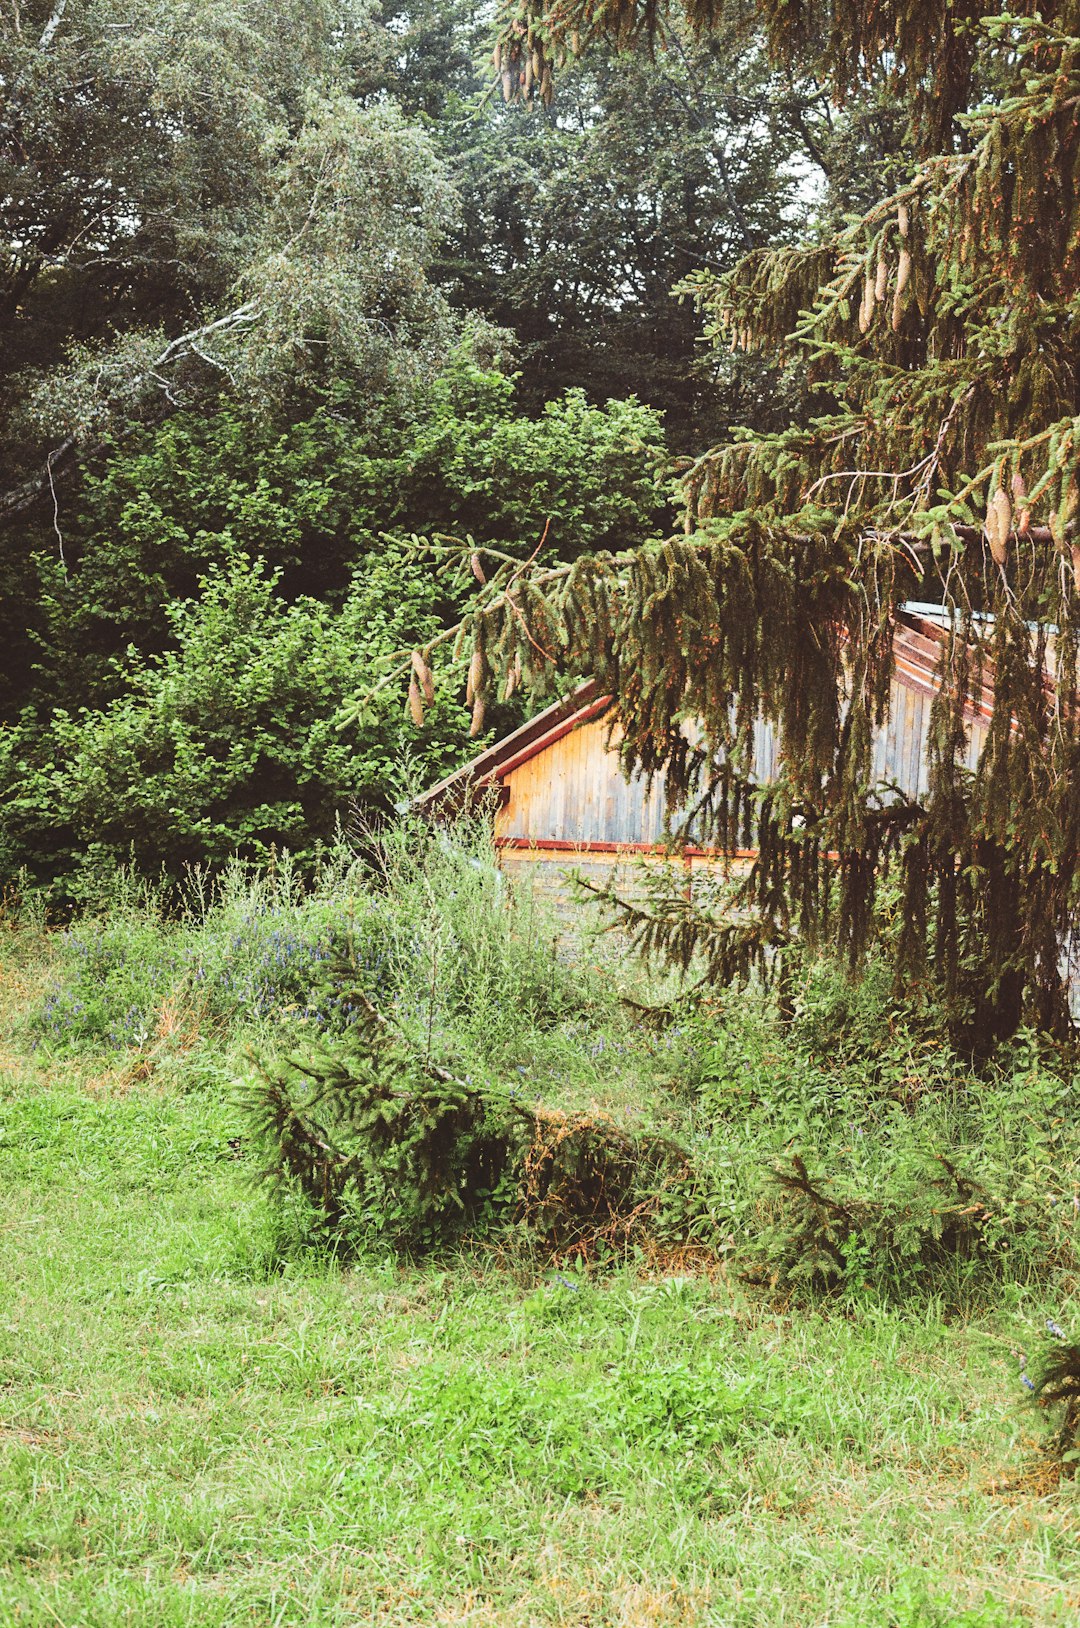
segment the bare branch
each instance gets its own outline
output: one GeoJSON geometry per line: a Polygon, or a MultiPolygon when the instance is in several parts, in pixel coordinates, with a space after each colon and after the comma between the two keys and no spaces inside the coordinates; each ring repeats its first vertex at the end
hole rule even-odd
{"type": "MultiPolygon", "coordinates": [[[[177,403],[163,370],[187,356],[196,356],[204,362],[228,373],[227,365],[204,350],[205,341],[213,336],[242,331],[259,320],[262,311],[257,301],[249,300],[224,315],[174,338],[164,348],[134,381],[135,385],[155,386],[173,406],[177,403]]],[[[28,508],[49,488],[56,503],[55,476],[69,466],[82,448],[77,434],[70,434],[49,452],[44,462],[32,476],[0,496],[0,526],[28,508]]]]}

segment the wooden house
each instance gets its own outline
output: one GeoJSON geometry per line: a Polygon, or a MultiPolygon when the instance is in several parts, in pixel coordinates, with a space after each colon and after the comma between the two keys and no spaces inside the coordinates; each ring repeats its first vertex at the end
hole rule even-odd
{"type": "MultiPolygon", "coordinates": [[[[611,701],[589,681],[420,796],[413,807],[433,816],[448,814],[486,795],[495,808],[495,838],[503,868],[510,874],[531,873],[543,890],[563,894],[567,871],[577,870],[599,882],[630,861],[666,862],[665,795],[661,776],[650,787],[643,777],[624,778],[607,716],[611,701]]],[[[874,744],[878,780],[914,796],[926,789],[929,718],[944,635],[929,606],[905,610],[896,636],[894,677],[889,718],[874,744]]],[[[755,744],[755,775],[763,783],[773,778],[778,748],[773,727],[760,723],[755,744]]],[[[993,698],[987,691],[970,714],[968,761],[974,769],[982,749],[993,698]]],[[[690,845],[679,854],[692,886],[695,871],[716,869],[717,853],[690,845]]],[[[736,866],[752,860],[752,852],[729,856],[736,866]]]]}

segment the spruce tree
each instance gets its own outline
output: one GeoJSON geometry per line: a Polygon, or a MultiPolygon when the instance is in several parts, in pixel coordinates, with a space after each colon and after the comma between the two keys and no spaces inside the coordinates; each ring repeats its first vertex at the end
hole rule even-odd
{"type": "MultiPolygon", "coordinates": [[[[907,116],[907,165],[893,190],[816,242],[753,248],[730,274],[692,280],[709,338],[801,368],[818,409],[807,424],[714,447],[685,474],[681,534],[621,555],[596,555],[539,576],[510,561],[489,561],[474,620],[473,693],[496,671],[547,685],[559,670],[591,673],[615,696],[627,767],[667,773],[669,796],[696,809],[696,833],[729,847],[749,838],[761,849],[722,960],[726,973],[774,959],[770,944],[839,942],[856,963],[875,936],[875,899],[890,872],[902,880],[902,929],[894,950],[900,979],[931,981],[945,998],[958,1033],[980,1048],[1028,1023],[1060,1032],[1069,1024],[1062,959],[1080,910],[1080,708],[1076,684],[1080,605],[1078,323],[1080,315],[1080,6],[1076,0],[935,0],[835,0],[828,6],[761,0],[775,59],[826,73],[838,105],[886,82],[907,116]],[[886,795],[873,783],[872,736],[888,709],[897,616],[908,597],[936,598],[948,613],[929,747],[929,788],[919,799],[886,795]],[[751,773],[754,724],[762,714],[779,726],[784,756],[776,783],[755,788],[751,773]],[[971,700],[993,694],[993,714],[977,770],[965,767],[971,700]],[[693,746],[680,725],[692,717],[703,731],[693,746]]],[[[505,15],[494,64],[509,98],[552,97],[561,59],[599,33],[623,43],[642,34],[661,44],[667,11],[659,0],[515,0],[505,15]]],[[[704,32],[723,26],[724,0],[682,0],[685,19],[704,32]]],[[[685,960],[696,938],[683,901],[671,913],[669,944],[685,960]]],[[[666,943],[662,914],[651,942],[666,943]]]]}

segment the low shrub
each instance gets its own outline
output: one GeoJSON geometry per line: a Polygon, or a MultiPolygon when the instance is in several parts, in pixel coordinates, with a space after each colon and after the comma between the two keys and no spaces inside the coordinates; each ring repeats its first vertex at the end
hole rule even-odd
{"type": "Polygon", "coordinates": [[[762,1253],[772,1280],[825,1288],[903,1285],[951,1263],[990,1264],[995,1255],[1008,1251],[1023,1229],[1023,1220],[1014,1201],[1000,1200],[963,1174],[942,1154],[935,1169],[911,1163],[881,1196],[838,1195],[824,1178],[810,1175],[802,1158],[795,1154],[788,1169],[775,1169],[772,1178],[785,1198],[780,1216],[761,1236],[762,1253]]]}
{"type": "Polygon", "coordinates": [[[382,1234],[398,1247],[428,1248],[500,1207],[500,1188],[520,1128],[508,1100],[421,1066],[403,1043],[389,1036],[380,1021],[368,1020],[358,1044],[343,1043],[259,1069],[239,1098],[252,1138],[263,1157],[262,1176],[280,1196],[300,1192],[329,1236],[348,1244],[362,1234],[382,1234]]]}
{"type": "Polygon", "coordinates": [[[308,1020],[319,1030],[341,1031],[352,1021],[351,1007],[328,985],[327,968],[346,958],[368,993],[380,999],[388,993],[392,976],[388,927],[384,914],[365,890],[365,879],[355,860],[328,864],[313,887],[302,886],[285,862],[275,874],[250,874],[238,866],[227,874],[190,937],[186,967],[193,988],[199,991],[211,1016],[230,1029],[274,1022],[308,1020]]]}
{"type": "Polygon", "coordinates": [[[30,1031],[61,1049],[91,1046],[112,1050],[143,1046],[155,1033],[165,1004],[178,993],[186,972],[185,944],[152,913],[136,915],[115,914],[104,920],[86,919],[64,931],[57,949],[55,974],[37,1010],[30,1015],[30,1031]]]}
{"type": "Polygon", "coordinates": [[[1053,1340],[1036,1365],[1036,1379],[1023,1374],[1022,1381],[1037,1406],[1047,1411],[1057,1424],[1050,1446],[1051,1455],[1063,1476],[1075,1477],[1080,1459],[1080,1344],[1070,1341],[1064,1329],[1051,1319],[1045,1325],[1053,1340]]]}
{"type": "Polygon", "coordinates": [[[1032,1278],[1077,1263],[1076,1249],[1074,1076],[1069,1061],[1026,1034],[977,1073],[951,1050],[931,1022],[902,1026],[884,984],[849,990],[846,974],[825,961],[807,972],[814,999],[785,1022],[765,999],[728,1002],[705,1049],[694,1110],[697,1215],[671,1216],[700,1231],[726,1226],[753,1276],[792,1291],[852,1292],[863,1289],[898,1297],[934,1291],[955,1298],[981,1281],[1032,1278]],[[860,1014],[849,1029],[840,1014],[855,1008],[860,1014]]]}
{"type": "Polygon", "coordinates": [[[678,1145],[653,1135],[630,1136],[602,1113],[566,1113],[527,1104],[512,1089],[460,1079],[433,1062],[355,988],[356,1028],[334,1044],[258,1067],[239,1097],[252,1137],[263,1158],[262,1175],[279,1196],[300,1192],[337,1246],[382,1236],[398,1248],[423,1250],[499,1223],[513,1223],[550,1253],[590,1257],[629,1245],[659,1211],[663,1187],[686,1178],[690,1163],[678,1145]]]}

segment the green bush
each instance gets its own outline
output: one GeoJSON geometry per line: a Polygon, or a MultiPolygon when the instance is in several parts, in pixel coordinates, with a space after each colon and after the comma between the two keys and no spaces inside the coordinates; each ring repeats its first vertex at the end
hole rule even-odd
{"type": "Polygon", "coordinates": [[[39,556],[36,615],[43,619],[39,698],[43,706],[101,707],[119,693],[111,663],[133,644],[144,659],[173,642],[167,607],[197,594],[199,581],[238,557],[264,560],[281,578],[288,601],[306,597],[338,611],[355,572],[364,577],[387,556],[395,574],[386,605],[415,589],[409,573],[398,568],[389,538],[431,533],[473,536],[478,542],[531,552],[548,522],[549,548],[564,557],[595,549],[627,547],[654,535],[668,523],[663,432],[658,414],[633,399],[594,406],[576,389],[548,403],[536,417],[521,409],[514,378],[478,362],[465,342],[407,413],[340,380],[289,404],[283,418],[257,413],[226,395],[208,414],[173,413],[160,425],[137,432],[85,470],[78,516],[65,516],[69,566],[39,556]]]}
{"type": "Polygon", "coordinates": [[[545,536],[548,558],[642,541],[664,525],[663,434],[656,413],[634,401],[595,406],[573,390],[532,418],[519,411],[513,379],[479,365],[465,345],[409,412],[354,399],[343,384],[292,405],[287,424],[257,417],[224,399],[210,416],[176,413],[86,469],[80,490],[81,515],[65,517],[68,563],[39,555],[23,583],[36,650],[34,670],[17,676],[0,729],[0,859],[8,874],[24,864],[65,899],[85,900],[95,873],[122,859],[178,878],[186,866],[288,847],[308,863],[352,806],[386,812],[400,796],[403,759],[434,781],[472,751],[456,685],[446,681],[420,732],[403,714],[401,692],[387,692],[357,724],[355,704],[379,677],[378,659],[402,648],[423,647],[463,610],[462,587],[412,553],[416,535],[460,536],[528,555],[545,536]]]}
{"type": "Polygon", "coordinates": [[[664,1187],[685,1181],[690,1169],[684,1151],[665,1137],[628,1133],[600,1112],[566,1113],[525,1102],[516,1087],[457,1077],[432,1056],[434,1032],[430,1021],[411,1037],[400,1017],[392,1020],[378,1010],[349,966],[338,965],[331,985],[333,1002],[356,1016],[345,1036],[260,1064],[240,1097],[251,1135],[261,1154],[264,1178],[288,1204],[299,1192],[337,1247],[382,1237],[398,1248],[427,1249],[467,1230],[477,1232],[511,1221],[547,1250],[592,1256],[628,1246],[657,1212],[664,1187]]]}
{"type": "MultiPolygon", "coordinates": [[[[345,725],[345,707],[374,682],[376,658],[402,643],[423,642],[435,629],[433,580],[390,549],[358,579],[344,605],[336,612],[310,599],[287,603],[260,562],[239,558],[205,578],[200,599],[169,608],[175,648],[149,661],[132,653],[117,671],[124,692],[100,711],[56,712],[46,733],[25,739],[22,779],[8,803],[9,840],[33,847],[35,829],[48,829],[50,853],[39,844],[34,857],[43,873],[48,861],[57,889],[84,896],[95,884],[94,872],[129,858],[143,872],[180,879],[193,864],[223,865],[232,855],[266,859],[272,850],[285,848],[309,868],[333,837],[339,818],[357,806],[387,811],[400,791],[399,766],[419,733],[401,714],[400,697],[387,694],[364,724],[345,725]]],[[[461,709],[445,689],[424,723],[423,752],[428,771],[435,776],[451,767],[465,751],[461,709]]]]}
{"type": "Polygon", "coordinates": [[[365,1024],[356,1045],[339,1044],[274,1063],[249,1082],[241,1098],[249,1133],[264,1158],[263,1174],[280,1197],[300,1193],[336,1245],[382,1236],[398,1248],[426,1249],[490,1218],[502,1208],[504,1176],[512,1159],[519,1128],[509,1101],[495,1093],[427,1072],[407,1046],[388,1038],[377,1024],[365,1024]]]}
{"type": "Polygon", "coordinates": [[[701,1059],[694,1112],[699,1216],[688,1224],[716,1228],[726,1222],[744,1260],[757,1277],[794,1288],[876,1292],[899,1297],[932,1289],[955,1297],[981,1281],[1034,1276],[1075,1260],[1071,1173],[1077,1152],[1073,1127],[1074,1076],[1070,1063],[1025,1035],[977,1074],[952,1052],[932,1022],[905,1026],[883,978],[853,985],[841,968],[825,960],[809,966],[793,1021],[783,1022],[765,998],[728,1002],[701,1059]]]}

